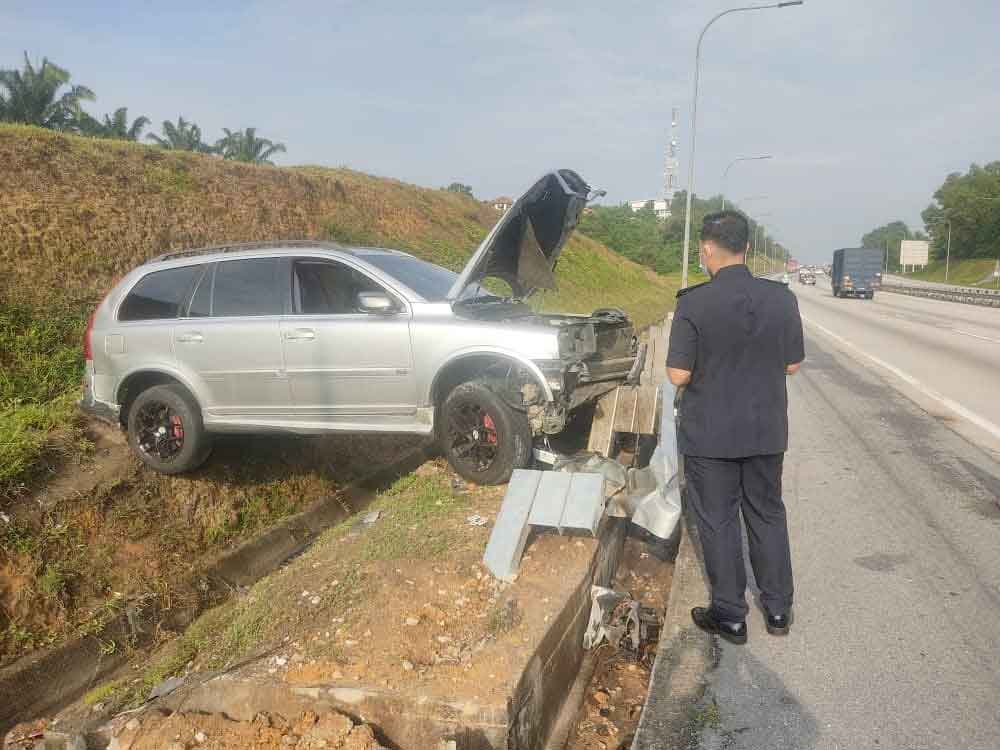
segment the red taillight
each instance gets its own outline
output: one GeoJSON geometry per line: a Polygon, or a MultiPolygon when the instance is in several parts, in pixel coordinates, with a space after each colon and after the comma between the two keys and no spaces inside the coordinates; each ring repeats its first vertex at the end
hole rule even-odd
{"type": "Polygon", "coordinates": [[[93,359],[92,338],[92,331],[96,312],[96,308],[88,318],[88,322],[85,330],[83,342],[83,356],[85,361],[90,361],[93,359]]]}

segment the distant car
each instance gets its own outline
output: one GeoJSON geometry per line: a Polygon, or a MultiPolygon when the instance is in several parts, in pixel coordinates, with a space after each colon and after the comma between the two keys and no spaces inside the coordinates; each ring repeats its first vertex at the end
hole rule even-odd
{"type": "Polygon", "coordinates": [[[799,283],[806,285],[816,285],[816,280],[815,275],[810,271],[801,271],[798,276],[799,283]]]}
{"type": "Polygon", "coordinates": [[[319,241],[272,241],[175,252],[155,258],[130,272],[114,287],[92,316],[84,337],[85,381],[83,411],[121,425],[135,454],[151,468],[170,475],[193,470],[208,457],[214,433],[404,433],[434,436],[457,473],[480,484],[502,483],[533,460],[533,443],[564,431],[570,412],[624,382],[637,363],[637,343],[632,323],[621,310],[605,308],[586,315],[536,313],[525,301],[536,288],[555,288],[554,267],[590,196],[590,186],[572,170],[557,170],[544,175],[499,219],[460,275],[397,250],[346,246],[319,241]],[[511,296],[495,295],[494,279],[505,281],[511,296]]]}

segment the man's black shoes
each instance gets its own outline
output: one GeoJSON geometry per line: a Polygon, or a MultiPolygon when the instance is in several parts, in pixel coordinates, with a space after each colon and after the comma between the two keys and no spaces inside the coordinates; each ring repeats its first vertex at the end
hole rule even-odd
{"type": "Polygon", "coordinates": [[[772,635],[779,636],[783,636],[789,633],[791,619],[789,614],[776,615],[772,615],[768,613],[766,617],[766,622],[767,632],[772,635]]]}
{"type": "Polygon", "coordinates": [[[691,610],[691,615],[694,622],[699,628],[709,633],[717,634],[725,640],[738,645],[746,644],[747,640],[747,627],[745,621],[729,622],[717,619],[710,609],[701,607],[696,607],[691,610]]]}

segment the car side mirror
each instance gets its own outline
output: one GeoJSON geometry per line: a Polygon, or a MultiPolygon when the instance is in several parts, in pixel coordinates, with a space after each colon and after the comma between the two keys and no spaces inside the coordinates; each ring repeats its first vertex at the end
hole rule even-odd
{"type": "Polygon", "coordinates": [[[379,292],[360,292],[357,296],[357,304],[359,309],[363,312],[369,314],[379,314],[383,315],[395,313],[398,309],[394,300],[386,294],[379,292]]]}

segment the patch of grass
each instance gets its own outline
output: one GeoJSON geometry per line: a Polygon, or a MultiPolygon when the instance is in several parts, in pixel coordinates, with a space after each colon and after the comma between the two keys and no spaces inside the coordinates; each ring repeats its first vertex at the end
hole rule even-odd
{"type": "Polygon", "coordinates": [[[204,540],[212,547],[235,539],[246,537],[277,522],[300,509],[298,505],[288,496],[283,487],[272,486],[263,488],[251,496],[231,515],[222,522],[205,529],[204,540]]]}
{"type": "Polygon", "coordinates": [[[97,686],[86,693],[83,698],[84,705],[91,706],[108,701],[114,701],[117,694],[125,688],[125,682],[122,680],[114,680],[97,686]]]}
{"type": "Polygon", "coordinates": [[[335,220],[329,220],[324,224],[323,231],[324,238],[352,246],[370,246],[379,244],[376,236],[368,229],[361,227],[342,224],[335,220]]]}
{"type": "Polygon", "coordinates": [[[195,185],[189,170],[184,167],[182,163],[169,162],[161,165],[151,165],[147,167],[146,178],[157,190],[178,194],[184,194],[194,189],[195,185]]]}
{"type": "Polygon", "coordinates": [[[39,589],[45,596],[58,596],[63,593],[66,588],[68,581],[66,574],[58,563],[46,565],[42,574],[37,580],[39,589]]]}
{"type": "Polygon", "coordinates": [[[416,475],[410,474],[398,480],[372,506],[372,510],[382,510],[383,516],[364,534],[360,556],[361,560],[393,560],[409,557],[424,559],[437,559],[447,554],[455,535],[449,528],[434,522],[440,517],[464,505],[464,499],[453,494],[448,478],[443,474],[416,475]]]}
{"type": "MultiPolygon", "coordinates": [[[[994,283],[992,275],[997,260],[989,258],[952,260],[948,273],[948,279],[947,283],[962,286],[980,286],[992,289],[994,283]]],[[[941,261],[934,261],[923,270],[905,275],[910,278],[941,283],[945,283],[945,263],[941,261]]]]}
{"type": "Polygon", "coordinates": [[[230,601],[205,612],[192,623],[183,634],[169,644],[153,658],[137,681],[127,685],[118,697],[122,704],[138,705],[145,701],[153,687],[167,679],[183,672],[189,663],[198,661],[200,668],[209,670],[223,668],[246,656],[259,646],[275,619],[273,602],[266,579],[254,586],[246,597],[230,601]]]}
{"type": "Polygon", "coordinates": [[[76,421],[75,404],[83,368],[81,346],[85,315],[83,306],[42,307],[5,302],[0,304],[0,499],[13,493],[36,473],[47,449],[53,448],[52,433],[62,428],[67,432],[62,443],[73,449],[72,429],[76,421]]]}
{"type": "Polygon", "coordinates": [[[70,391],[46,403],[15,404],[0,411],[0,498],[13,495],[40,470],[43,457],[50,449],[54,450],[58,447],[53,435],[59,429],[73,430],[79,418],[76,407],[77,394],[70,391]]]}
{"type": "Polygon", "coordinates": [[[691,723],[698,731],[709,728],[719,728],[722,724],[721,717],[717,703],[713,699],[706,704],[697,706],[692,710],[691,723]]]}
{"type": "Polygon", "coordinates": [[[513,629],[521,622],[522,615],[514,599],[497,602],[490,611],[487,621],[487,633],[495,638],[513,629]]]}

